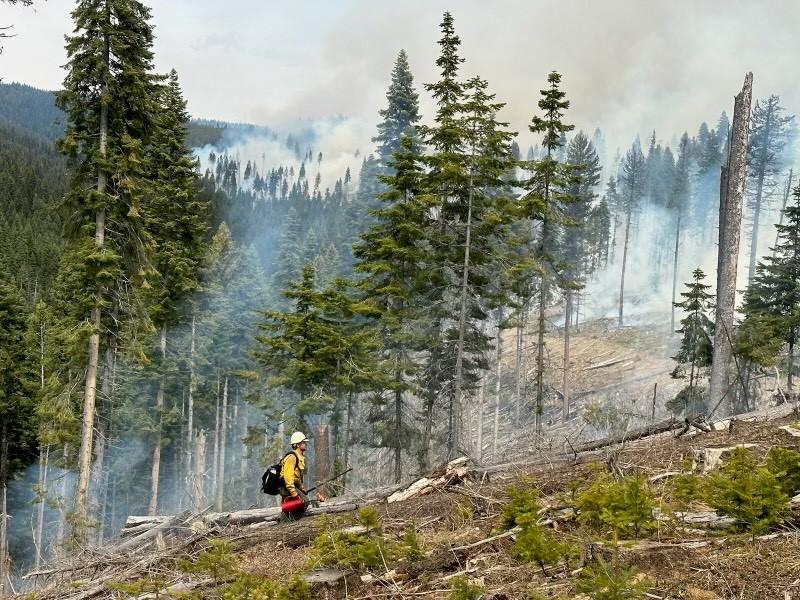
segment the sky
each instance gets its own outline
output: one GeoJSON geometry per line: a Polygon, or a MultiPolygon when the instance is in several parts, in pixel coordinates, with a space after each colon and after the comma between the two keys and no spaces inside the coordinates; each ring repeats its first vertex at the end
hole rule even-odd
{"type": "MultiPolygon", "coordinates": [[[[774,0],[768,3],[738,0],[491,0],[400,0],[306,0],[299,2],[264,0],[144,0],[152,9],[156,38],[156,68],[162,71],[177,69],[193,116],[280,126],[300,120],[343,116],[361,125],[366,139],[377,121],[396,53],[405,48],[422,98],[423,117],[434,112],[421,84],[435,81],[440,15],[450,9],[462,42],[463,76],[478,74],[486,78],[499,101],[508,103],[502,114],[520,134],[523,147],[534,140],[526,130],[549,70],[559,70],[571,105],[568,120],[590,133],[599,125],[613,146],[628,146],[635,135],[648,136],[653,129],[666,144],[687,128],[692,135],[704,119],[713,126],[722,110],[732,111],[733,96],[741,87],[745,71],[753,70],[755,98],[777,93],[791,112],[800,111],[800,89],[795,80],[800,42],[795,30],[800,20],[800,1],[774,0]]],[[[34,0],[34,7],[9,6],[0,1],[0,24],[13,23],[16,37],[7,40],[0,61],[0,77],[48,89],[57,89],[64,77],[63,37],[70,29],[73,0],[34,0]]]]}

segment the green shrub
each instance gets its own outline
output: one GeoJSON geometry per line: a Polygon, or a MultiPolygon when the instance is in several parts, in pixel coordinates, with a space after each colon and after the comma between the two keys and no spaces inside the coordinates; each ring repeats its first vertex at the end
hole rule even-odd
{"type": "Polygon", "coordinates": [[[480,585],[471,583],[467,577],[455,577],[452,581],[452,585],[448,600],[478,600],[483,597],[486,591],[484,587],[480,585]]]}
{"type": "Polygon", "coordinates": [[[147,594],[153,596],[154,600],[170,597],[166,592],[167,584],[164,574],[156,574],[133,582],[119,583],[110,583],[109,588],[120,593],[127,597],[136,597],[147,594]]]}
{"type": "Polygon", "coordinates": [[[518,518],[525,515],[538,515],[541,508],[538,502],[538,491],[532,487],[525,488],[516,486],[512,486],[507,489],[507,493],[509,500],[503,508],[503,524],[506,529],[511,529],[519,524],[518,518]]]}
{"type": "Polygon", "coordinates": [[[232,545],[226,540],[217,539],[210,542],[210,547],[201,551],[195,559],[190,561],[185,560],[179,561],[179,568],[188,573],[199,573],[209,575],[217,585],[221,581],[228,578],[236,571],[237,561],[232,549],[232,545]]]}
{"type": "Polygon", "coordinates": [[[311,600],[312,598],[308,585],[298,578],[294,578],[285,585],[281,585],[259,576],[247,573],[242,573],[232,582],[221,589],[219,593],[219,600],[311,600]]]}
{"type": "Polygon", "coordinates": [[[702,480],[698,477],[692,474],[682,474],[674,478],[671,483],[672,498],[679,506],[684,507],[688,506],[692,501],[702,499],[702,480]]]}
{"type": "Polygon", "coordinates": [[[738,528],[750,531],[754,536],[767,531],[772,527],[783,522],[789,514],[789,500],[778,477],[766,467],[759,467],[749,451],[744,448],[736,448],[729,459],[718,469],[705,476],[703,483],[703,499],[718,512],[736,519],[738,528]]]}
{"type": "Polygon", "coordinates": [[[786,495],[792,497],[800,492],[800,453],[789,449],[778,447],[774,447],[768,452],[765,463],[766,468],[776,476],[780,483],[783,491],[786,495]]]}
{"type": "Polygon", "coordinates": [[[652,512],[655,505],[645,479],[641,477],[627,477],[617,481],[612,480],[607,474],[602,474],[577,498],[576,507],[579,512],[578,519],[583,523],[601,530],[610,530],[615,536],[632,534],[637,535],[642,531],[655,528],[652,512]]]}
{"type": "Polygon", "coordinates": [[[585,593],[593,600],[636,600],[644,597],[651,584],[646,578],[638,579],[634,569],[621,566],[614,561],[610,563],[602,560],[585,568],[581,573],[576,583],[577,591],[585,593]]]}

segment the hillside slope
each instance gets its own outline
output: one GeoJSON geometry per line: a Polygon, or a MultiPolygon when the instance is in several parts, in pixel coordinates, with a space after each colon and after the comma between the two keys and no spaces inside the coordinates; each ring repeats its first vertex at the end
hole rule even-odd
{"type": "MultiPolygon", "coordinates": [[[[686,482],[711,481],[712,476],[726,477],[726,468],[713,464],[718,449],[745,443],[752,460],[760,463],[772,447],[800,451],[797,411],[784,407],[719,423],[710,432],[693,429],[679,438],[672,433],[571,456],[555,454],[530,458],[528,466],[472,467],[464,482],[429,489],[427,494],[396,503],[380,502],[359,514],[302,518],[299,522],[222,527],[182,535],[174,548],[124,558],[107,547],[88,563],[70,565],[67,571],[50,571],[38,577],[36,598],[135,598],[176,597],[210,598],[451,598],[460,600],[484,598],[744,598],[790,598],[799,596],[800,538],[794,525],[800,517],[800,495],[790,504],[788,496],[772,497],[773,509],[779,500],[787,505],[782,524],[753,530],[749,524],[716,514],[698,497],[684,506],[686,482]],[[612,486],[639,481],[646,490],[646,499],[613,498],[612,486]],[[613,517],[600,524],[588,520],[594,503],[613,517]],[[104,563],[117,574],[118,584],[102,585],[104,563]],[[617,585],[622,595],[601,595],[617,585]],[[522,528],[510,529],[509,517],[522,528]]],[[[747,501],[765,491],[763,468],[746,475],[761,476],[761,485],[747,488],[747,501]]],[[[792,486],[800,486],[800,453],[794,456],[792,486]]]]}

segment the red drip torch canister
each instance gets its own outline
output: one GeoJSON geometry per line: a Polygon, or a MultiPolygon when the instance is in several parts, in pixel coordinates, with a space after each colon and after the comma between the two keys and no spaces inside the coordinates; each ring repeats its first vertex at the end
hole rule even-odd
{"type": "Polygon", "coordinates": [[[305,503],[303,499],[299,496],[293,497],[290,496],[283,499],[281,506],[283,513],[287,514],[291,514],[299,512],[303,512],[305,508],[305,503]]]}

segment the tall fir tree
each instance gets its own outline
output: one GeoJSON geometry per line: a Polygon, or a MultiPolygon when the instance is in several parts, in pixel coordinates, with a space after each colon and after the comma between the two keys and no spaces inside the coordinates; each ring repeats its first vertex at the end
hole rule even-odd
{"type": "Polygon", "coordinates": [[[76,255],[81,263],[82,284],[92,297],[83,307],[88,318],[86,371],[81,442],[78,464],[79,472],[74,502],[76,538],[85,542],[89,517],[87,513],[101,331],[113,305],[109,293],[124,279],[136,280],[139,276],[141,252],[135,248],[144,238],[140,209],[142,198],[143,156],[152,128],[154,84],[151,72],[153,39],[149,9],[136,0],[80,0],[73,12],[74,34],[67,38],[68,73],[57,99],[67,118],[67,126],[59,148],[74,160],[72,184],[66,200],[71,219],[67,225],[71,240],[80,250],[76,255]]]}
{"type": "Polygon", "coordinates": [[[405,50],[400,50],[391,74],[391,82],[386,94],[387,107],[378,111],[383,120],[377,126],[378,134],[371,140],[377,144],[377,151],[378,157],[384,170],[391,168],[390,163],[392,157],[401,147],[401,140],[403,136],[409,137],[416,142],[417,135],[416,126],[420,119],[419,108],[419,97],[414,88],[413,78],[405,50]]]}
{"type": "Polygon", "coordinates": [[[622,188],[619,198],[622,211],[625,221],[625,225],[618,308],[618,325],[621,329],[624,325],[624,306],[625,280],[631,229],[635,213],[638,209],[646,188],[646,171],[645,160],[637,139],[627,153],[621,167],[620,181],[622,188]]]}

